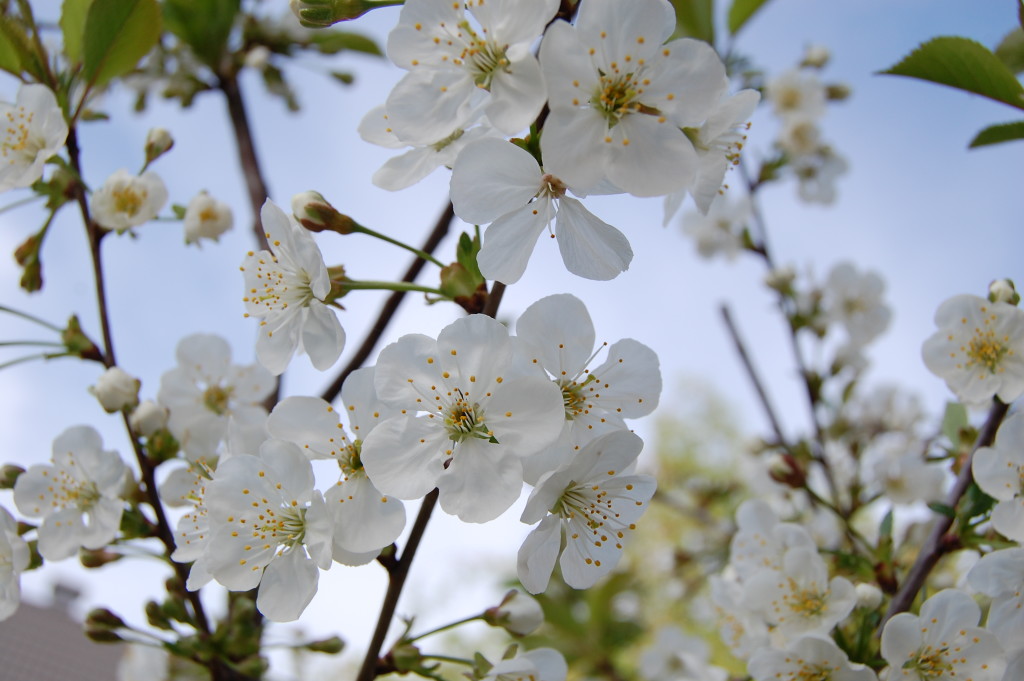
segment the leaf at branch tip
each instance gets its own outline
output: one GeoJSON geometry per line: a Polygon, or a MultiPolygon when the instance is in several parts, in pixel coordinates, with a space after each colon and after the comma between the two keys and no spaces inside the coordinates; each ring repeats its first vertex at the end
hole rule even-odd
{"type": "Polygon", "coordinates": [[[984,96],[1024,110],[1024,89],[1011,71],[989,50],[979,43],[963,37],[939,37],[922,44],[897,64],[880,73],[916,78],[941,84],[984,96]]]}
{"type": "Polygon", "coordinates": [[[1018,27],[1014,29],[1005,36],[995,50],[995,54],[1014,74],[1018,74],[1024,71],[1024,30],[1018,27]]]}
{"type": "Polygon", "coordinates": [[[728,12],[728,28],[731,34],[735,35],[764,4],[766,4],[767,0],[734,0],[728,12]]]}
{"type": "Polygon", "coordinates": [[[1024,139],[1024,120],[1015,122],[990,126],[980,131],[971,142],[968,147],[973,148],[1016,140],[1024,139]]]}
{"type": "Polygon", "coordinates": [[[714,45],[714,17],[712,0],[671,0],[676,12],[677,24],[676,37],[682,36],[695,38],[714,45]]]}
{"type": "Polygon", "coordinates": [[[69,63],[74,65],[80,63],[82,59],[83,45],[87,14],[93,0],[64,0],[61,13],[60,24],[63,37],[64,51],[69,63]]]}
{"type": "Polygon", "coordinates": [[[162,25],[162,13],[158,0],[93,0],[87,15],[83,54],[84,75],[88,83],[95,86],[102,85],[134,68],[140,59],[148,53],[158,40],[162,25]]]}

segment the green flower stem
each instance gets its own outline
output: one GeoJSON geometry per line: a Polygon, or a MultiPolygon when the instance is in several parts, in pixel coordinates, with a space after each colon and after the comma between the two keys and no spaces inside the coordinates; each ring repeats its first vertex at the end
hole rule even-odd
{"type": "Polygon", "coordinates": [[[65,346],[62,343],[51,341],[21,340],[14,340],[12,341],[0,341],[0,347],[26,346],[63,348],[65,346]]]}
{"type": "Polygon", "coordinates": [[[17,200],[0,208],[0,214],[4,213],[35,201],[46,198],[41,194],[33,194],[33,195],[17,200]]]}
{"type": "Polygon", "coordinates": [[[38,359],[43,359],[47,360],[71,355],[65,351],[64,353],[42,353],[30,355],[19,358],[2,363],[0,363],[0,370],[2,370],[19,364],[38,359]]]}
{"type": "Polygon", "coordinates": [[[440,267],[446,266],[431,254],[375,231],[357,223],[352,221],[351,228],[353,232],[362,233],[379,239],[413,253],[422,259],[432,263],[440,267]]]}
{"type": "MultiPolygon", "coordinates": [[[[450,630],[467,623],[475,621],[479,621],[483,619],[482,614],[477,614],[439,627],[406,639],[407,642],[412,643],[430,636],[450,630]]],[[[429,657],[435,659],[444,659],[439,657],[427,655],[423,657],[429,657]]]]}
{"type": "Polygon", "coordinates": [[[63,329],[32,315],[14,309],[0,304],[0,312],[5,312],[20,317],[54,331],[61,333],[63,329]]]}
{"type": "Polygon", "coordinates": [[[472,667],[475,663],[471,660],[451,656],[428,654],[423,654],[421,657],[426,660],[434,660],[438,661],[464,665],[472,667]]]}
{"type": "Polygon", "coordinates": [[[410,292],[421,292],[436,295],[447,299],[447,296],[438,289],[424,286],[410,282],[368,281],[346,280],[341,285],[345,288],[351,290],[384,290],[410,292]]]}

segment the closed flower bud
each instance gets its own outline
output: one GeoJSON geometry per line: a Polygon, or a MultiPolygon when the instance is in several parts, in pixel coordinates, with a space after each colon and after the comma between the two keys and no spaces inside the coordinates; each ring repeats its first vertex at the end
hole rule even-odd
{"type": "Polygon", "coordinates": [[[1005,278],[995,280],[990,284],[988,297],[991,302],[1004,302],[1013,305],[1017,305],[1020,301],[1020,296],[1016,291],[1014,283],[1011,279],[1005,278]]]}
{"type": "Polygon", "coordinates": [[[875,609],[880,605],[883,599],[883,592],[876,586],[869,583],[860,583],[855,586],[855,594],[857,601],[857,608],[875,609]]]}
{"type": "Polygon", "coordinates": [[[0,467],[0,489],[13,489],[17,479],[21,474],[25,472],[25,468],[11,464],[7,464],[0,467]]]}
{"type": "Polygon", "coordinates": [[[804,56],[800,65],[805,67],[818,68],[822,68],[826,65],[830,58],[830,52],[827,47],[820,45],[811,45],[806,48],[804,56]]]}
{"type": "Polygon", "coordinates": [[[369,11],[376,8],[402,4],[403,0],[290,0],[290,6],[293,13],[298,19],[301,25],[308,28],[325,28],[339,22],[357,18],[369,11]]]}
{"type": "Polygon", "coordinates": [[[544,615],[541,607],[535,599],[516,589],[512,589],[504,597],[500,604],[485,611],[483,618],[489,625],[503,628],[511,634],[519,636],[526,636],[536,630],[544,621],[544,615]]]}
{"type": "Polygon", "coordinates": [[[113,413],[138,405],[138,392],[141,382],[116,366],[108,368],[98,379],[96,385],[88,389],[98,399],[106,412],[113,413]]]}
{"type": "Polygon", "coordinates": [[[148,133],[145,146],[146,163],[150,163],[168,151],[173,147],[174,141],[169,132],[163,128],[153,128],[148,133]]]}
{"type": "Polygon", "coordinates": [[[168,410],[151,400],[144,400],[133,412],[129,420],[132,428],[139,434],[147,438],[151,437],[160,430],[166,428],[168,417],[168,410]]]}
{"type": "Polygon", "coordinates": [[[333,231],[344,235],[352,232],[352,219],[340,213],[319,193],[314,191],[307,191],[295,195],[292,199],[292,211],[295,217],[303,227],[312,232],[333,231]]]}

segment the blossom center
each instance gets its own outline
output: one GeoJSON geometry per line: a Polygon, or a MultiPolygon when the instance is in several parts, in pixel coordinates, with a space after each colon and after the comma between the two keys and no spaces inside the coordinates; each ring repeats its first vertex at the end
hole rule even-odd
{"type": "Polygon", "coordinates": [[[510,62],[506,55],[508,46],[502,46],[491,40],[481,38],[471,26],[467,20],[463,20],[457,26],[470,37],[465,42],[456,64],[464,64],[468,71],[472,74],[475,84],[482,89],[489,90],[495,73],[501,69],[506,69],[510,62]]]}
{"type": "Polygon", "coordinates": [[[233,386],[223,387],[218,385],[214,385],[207,388],[203,395],[203,403],[206,408],[220,416],[228,412],[229,401],[233,392],[233,386]]]}
{"type": "Polygon", "coordinates": [[[641,113],[655,115],[661,115],[657,109],[642,104],[639,100],[644,92],[635,73],[621,74],[617,73],[611,75],[600,72],[600,81],[591,98],[590,103],[606,120],[609,128],[613,127],[624,117],[633,113],[641,113]]]}
{"type": "Polygon", "coordinates": [[[557,177],[549,173],[545,173],[541,179],[542,186],[537,196],[543,195],[553,199],[558,199],[563,197],[567,190],[566,184],[557,177]]]}
{"type": "MultiPolygon", "coordinates": [[[[56,485],[49,487],[53,497],[52,506],[62,508],[77,507],[85,511],[89,510],[101,499],[101,495],[94,482],[90,481],[80,481],[64,470],[58,469],[56,473],[56,485]]],[[[49,477],[48,472],[44,472],[45,476],[49,477]]]]}
{"type": "Polygon", "coordinates": [[[804,664],[791,678],[795,681],[831,681],[834,671],[838,671],[838,668],[832,668],[825,664],[804,664]]]}
{"type": "MultiPolygon", "coordinates": [[[[3,157],[7,157],[10,152],[24,152],[29,146],[30,125],[34,114],[30,112],[26,113],[23,107],[19,107],[16,115],[12,110],[6,114],[8,125],[4,131],[5,135],[4,141],[0,147],[3,157]]],[[[17,160],[12,158],[9,162],[13,163],[17,160]]]]}
{"type": "Polygon", "coordinates": [[[484,422],[484,413],[479,404],[469,402],[463,395],[461,391],[457,391],[460,396],[447,407],[444,421],[450,440],[456,443],[462,442],[470,438],[476,438],[496,442],[491,431],[484,422]]]}
{"type": "Polygon", "coordinates": [[[112,190],[112,195],[116,212],[122,213],[132,216],[136,215],[145,204],[147,193],[144,191],[137,191],[131,187],[123,187],[112,190]]]}
{"type": "Polygon", "coordinates": [[[791,578],[790,585],[792,590],[792,594],[786,598],[789,608],[795,613],[803,617],[809,618],[818,616],[824,613],[826,607],[827,591],[823,593],[812,589],[807,589],[799,590],[791,578]]]}
{"type": "Polygon", "coordinates": [[[253,534],[259,533],[261,539],[266,540],[271,544],[275,543],[285,551],[303,543],[305,534],[305,521],[306,509],[295,506],[285,506],[275,510],[267,508],[258,516],[261,524],[257,524],[253,534]]]}
{"type": "Polygon", "coordinates": [[[941,678],[954,671],[954,666],[946,658],[947,648],[934,649],[931,645],[927,645],[917,651],[916,655],[904,663],[903,668],[915,670],[920,678],[941,678]]]}
{"type": "MultiPolygon", "coordinates": [[[[256,277],[263,286],[261,295],[258,289],[250,289],[252,296],[242,299],[264,306],[263,314],[286,310],[289,306],[306,307],[315,297],[311,288],[311,276],[303,269],[291,272],[279,267],[268,267],[265,259],[261,258],[258,262],[256,277]]],[[[273,265],[279,265],[278,257],[272,256],[273,265]]]]}
{"type": "Polygon", "coordinates": [[[991,328],[983,330],[979,328],[975,330],[975,335],[969,342],[965,352],[969,359],[968,368],[976,365],[983,367],[992,375],[1003,370],[1000,365],[1004,357],[1012,355],[1012,351],[1006,344],[1007,338],[999,339],[991,328]]]}
{"type": "Polygon", "coordinates": [[[363,464],[361,460],[361,454],[362,440],[356,440],[350,445],[343,448],[338,464],[346,480],[352,477],[365,474],[363,470],[363,464]]]}
{"type": "Polygon", "coordinates": [[[460,128],[447,137],[435,143],[431,146],[436,152],[440,152],[463,136],[466,130],[460,128]]]}

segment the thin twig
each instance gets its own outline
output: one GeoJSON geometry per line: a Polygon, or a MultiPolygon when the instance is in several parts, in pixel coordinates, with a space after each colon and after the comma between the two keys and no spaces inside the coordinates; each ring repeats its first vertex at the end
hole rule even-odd
{"type": "Polygon", "coordinates": [[[774,433],[778,444],[786,447],[786,439],[775,411],[764,387],[735,325],[729,307],[725,304],[720,305],[720,311],[732,341],[756,392],[774,433]]]}
{"type": "MultiPolygon", "coordinates": [[[[363,366],[377,344],[396,312],[406,293],[405,291],[395,291],[390,295],[381,309],[374,324],[368,332],[360,346],[347,364],[320,396],[327,402],[332,402],[340,392],[343,384],[349,374],[363,366]]],[[[449,202],[421,248],[426,253],[432,253],[447,234],[454,216],[453,205],[449,202]]],[[[413,282],[427,262],[418,257],[413,260],[402,278],[401,282],[413,282]]]]}
{"type": "MultiPolygon", "coordinates": [[[[947,534],[954,522],[955,515],[938,515],[932,528],[914,563],[890,604],[885,616],[879,626],[879,632],[893,615],[908,610],[932,569],[942,556],[957,546],[957,542],[951,542],[947,534]]],[[[978,448],[989,446],[994,440],[996,433],[1008,410],[1008,405],[995,398],[987,418],[969,455],[963,463],[959,474],[947,497],[946,505],[954,510],[973,481],[972,467],[973,457],[978,448]]]]}

